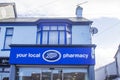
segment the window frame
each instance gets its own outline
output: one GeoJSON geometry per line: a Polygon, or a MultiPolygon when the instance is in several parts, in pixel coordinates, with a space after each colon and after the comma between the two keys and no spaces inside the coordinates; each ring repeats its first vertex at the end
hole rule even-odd
{"type": "Polygon", "coordinates": [[[8,37],[11,37],[11,42],[12,40],[13,35],[14,31],[14,28],[12,27],[8,27],[7,29],[6,27],[5,33],[4,42],[3,49],[1,49],[6,51],[11,49],[10,48],[6,48],[6,46],[10,45],[10,42],[8,45],[6,42],[8,37]],[[12,32],[10,33],[7,32],[11,29],[12,29],[12,32]]]}
{"type": "Polygon", "coordinates": [[[43,23],[37,26],[37,31],[36,44],[48,45],[68,45],[72,44],[72,32],[71,25],[70,25],[66,23],[43,23]],[[58,33],[57,37],[58,35],[58,40],[57,38],[58,42],[57,40],[58,43],[54,44],[49,43],[49,35],[51,34],[48,34],[52,31],[54,32],[57,31],[58,33]],[[47,32],[47,43],[45,44],[43,44],[42,37],[43,39],[43,32],[47,31],[45,32],[47,32]],[[64,32],[64,36],[65,34],[64,39],[64,43],[62,44],[60,42],[60,32],[64,32]],[[71,38],[68,44],[67,40],[68,41],[67,37],[67,33],[70,33],[71,34],[71,38]],[[56,26],[57,27],[55,31],[55,29],[51,29],[52,26],[56,26]],[[50,27],[46,29],[42,29],[46,26],[50,27]],[[60,28],[62,29],[58,28],[61,26],[65,28],[64,29],[60,28]],[[38,39],[38,34],[40,37],[40,39],[38,39]],[[69,30],[67,29],[69,26],[69,30]],[[39,31],[38,29],[39,27],[39,31]],[[40,41],[39,42],[39,40],[40,40],[40,41]]]}

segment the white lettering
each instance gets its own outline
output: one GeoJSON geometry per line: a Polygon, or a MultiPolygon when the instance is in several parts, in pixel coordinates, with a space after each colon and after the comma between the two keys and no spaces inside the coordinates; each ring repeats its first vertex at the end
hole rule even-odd
{"type": "Polygon", "coordinates": [[[27,58],[25,57],[32,58],[36,58],[40,57],[40,53],[36,54],[30,53],[26,54],[18,53],[20,54],[16,54],[16,58],[27,58]]]}
{"type": "Polygon", "coordinates": [[[16,54],[16,58],[25,57],[27,57],[27,54],[16,54]]]}
{"type": "Polygon", "coordinates": [[[40,57],[40,53],[38,54],[33,54],[29,53],[28,56],[28,57],[32,58],[36,58],[40,57]]]}
{"type": "Polygon", "coordinates": [[[63,54],[63,58],[83,58],[87,59],[88,58],[88,54],[71,54],[65,53],[67,54],[63,54]]]}

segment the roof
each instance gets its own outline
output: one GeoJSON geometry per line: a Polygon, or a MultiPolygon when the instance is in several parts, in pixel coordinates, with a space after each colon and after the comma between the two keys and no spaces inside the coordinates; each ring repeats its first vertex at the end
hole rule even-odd
{"type": "Polygon", "coordinates": [[[94,70],[96,71],[100,70],[104,68],[108,67],[108,66],[113,64],[117,62],[114,61],[112,62],[107,64],[103,66],[96,69],[94,70]]]}
{"type": "Polygon", "coordinates": [[[71,17],[68,19],[74,22],[93,22],[85,18],[81,17],[71,17]]]}
{"type": "Polygon", "coordinates": [[[9,5],[15,5],[15,3],[0,3],[0,7],[8,6],[9,5]]]}
{"type": "Polygon", "coordinates": [[[19,17],[17,18],[13,18],[5,19],[1,19],[0,22],[35,22],[39,20],[44,20],[42,19],[46,20],[50,20],[55,19],[59,20],[63,19],[61,20],[65,19],[63,20],[69,20],[73,22],[91,22],[91,23],[93,22],[87,19],[82,17],[70,17],[60,18],[54,17],[56,18],[51,18],[47,17],[47,18],[42,17],[44,18],[34,17],[19,17]]]}
{"type": "Polygon", "coordinates": [[[39,20],[39,18],[11,18],[7,19],[2,19],[1,18],[0,23],[3,22],[5,23],[10,22],[35,22],[39,20]]]}
{"type": "Polygon", "coordinates": [[[75,45],[41,45],[37,44],[39,45],[33,44],[11,44],[10,47],[91,47],[95,48],[97,46],[94,44],[87,44],[75,45]]]}
{"type": "Polygon", "coordinates": [[[90,24],[93,22],[89,20],[82,17],[63,17],[65,18],[60,17],[56,18],[58,17],[51,18],[50,16],[50,18],[48,17],[44,18],[46,17],[39,18],[41,17],[18,17],[16,18],[2,19],[0,21],[0,25],[4,25],[2,24],[7,25],[8,23],[11,24],[24,23],[30,23],[37,24],[41,22],[64,22],[74,24],[82,24],[80,23],[85,24],[90,24]]]}

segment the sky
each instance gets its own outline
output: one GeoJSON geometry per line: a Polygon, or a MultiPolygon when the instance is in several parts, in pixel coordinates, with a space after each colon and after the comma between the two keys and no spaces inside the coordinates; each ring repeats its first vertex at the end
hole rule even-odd
{"type": "Polygon", "coordinates": [[[120,4],[120,0],[28,0],[30,1],[24,0],[0,0],[0,2],[14,2],[16,3],[17,11],[18,15],[26,14],[27,15],[33,15],[33,14],[37,16],[37,15],[41,15],[42,17],[45,16],[58,16],[62,17],[75,16],[75,9],[77,4],[84,3],[80,5],[80,6],[84,8],[83,11],[83,17],[85,17],[89,19],[93,18],[106,17],[115,17],[120,19],[120,14],[119,16],[120,12],[119,7],[120,7],[119,2],[120,4]],[[85,3],[83,2],[87,2],[85,3]]]}
{"type": "Polygon", "coordinates": [[[83,17],[88,18],[86,19],[92,20],[94,21],[92,26],[98,28],[98,33],[92,36],[93,40],[93,44],[96,44],[97,46],[95,51],[96,57],[96,68],[98,68],[107,64],[108,64],[114,60],[114,56],[117,51],[118,47],[120,43],[120,37],[119,39],[120,29],[119,30],[120,22],[120,9],[119,11],[120,5],[119,6],[120,0],[0,0],[1,4],[3,2],[15,2],[16,4],[16,8],[18,16],[21,17],[27,16],[28,18],[30,16],[39,17],[37,16],[42,17],[75,17],[75,15],[76,5],[80,4],[80,5],[83,9],[83,17]]]}
{"type": "Polygon", "coordinates": [[[97,46],[95,51],[97,52],[95,52],[96,56],[96,68],[103,66],[110,63],[114,61],[114,57],[118,49],[118,47],[120,43],[120,35],[119,37],[120,31],[120,19],[116,18],[105,17],[101,17],[101,18],[92,19],[93,21],[93,25],[91,25],[97,27],[98,31],[98,33],[92,36],[93,40],[92,40],[97,46]]]}

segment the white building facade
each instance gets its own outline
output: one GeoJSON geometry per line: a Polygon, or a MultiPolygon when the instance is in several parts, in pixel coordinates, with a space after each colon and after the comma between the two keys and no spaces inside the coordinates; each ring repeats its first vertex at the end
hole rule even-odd
{"type": "Polygon", "coordinates": [[[102,67],[95,70],[95,80],[112,80],[116,79],[117,75],[116,62],[115,61],[111,63],[102,67]]]}
{"type": "Polygon", "coordinates": [[[91,31],[91,27],[92,21],[86,19],[82,17],[70,17],[66,18],[16,18],[4,19],[0,20],[0,59],[1,63],[0,70],[0,79],[3,80],[57,80],[94,80],[95,78],[94,74],[95,56],[94,52],[96,45],[92,44],[91,31]]]}
{"type": "Polygon", "coordinates": [[[115,61],[109,64],[95,70],[95,80],[120,80],[120,46],[119,46],[115,56],[114,59],[115,57],[115,61]]]}

